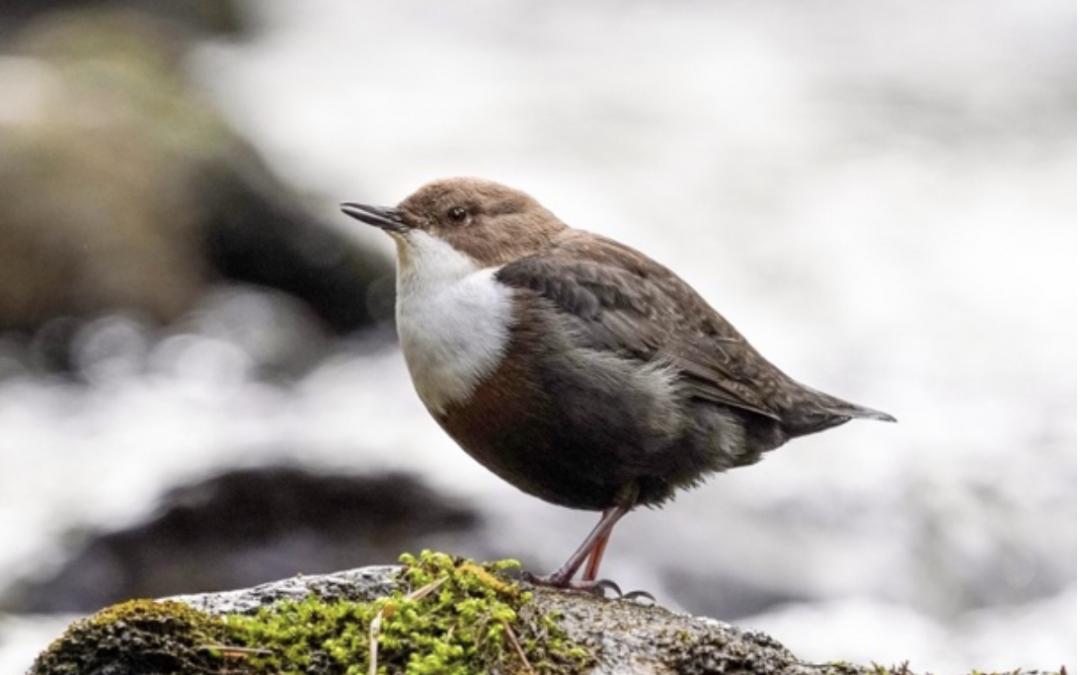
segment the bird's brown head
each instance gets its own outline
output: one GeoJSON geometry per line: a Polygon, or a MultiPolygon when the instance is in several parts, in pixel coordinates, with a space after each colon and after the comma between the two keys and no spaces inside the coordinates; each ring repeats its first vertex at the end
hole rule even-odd
{"type": "Polygon", "coordinates": [[[344,203],[341,208],[346,214],[384,230],[396,239],[401,256],[406,256],[417,231],[442,240],[474,260],[482,267],[496,266],[542,250],[566,225],[526,193],[493,182],[472,178],[452,178],[435,181],[422,187],[394,208],[377,207],[353,203],[344,203]]]}

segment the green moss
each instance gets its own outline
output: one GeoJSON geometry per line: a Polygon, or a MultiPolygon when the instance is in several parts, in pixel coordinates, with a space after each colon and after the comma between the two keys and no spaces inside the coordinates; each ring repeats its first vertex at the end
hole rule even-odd
{"type": "Polygon", "coordinates": [[[136,600],[114,606],[88,618],[76,622],[37,659],[31,672],[52,675],[80,675],[120,668],[129,673],[198,673],[215,672],[221,664],[221,656],[212,647],[221,644],[225,636],[225,623],[219,618],[195,610],[179,602],[136,600]]]}
{"type": "Polygon", "coordinates": [[[566,639],[553,614],[525,621],[520,616],[532,594],[497,576],[498,571],[518,563],[510,561],[480,565],[427,550],[417,558],[404,554],[394,593],[367,603],[309,597],[305,600],[281,602],[249,615],[213,616],[177,602],[135,601],[119,605],[76,623],[38,659],[32,672],[36,675],[75,675],[123,665],[126,673],[173,673],[180,675],[228,672],[232,675],[323,673],[365,675],[369,672],[371,644],[375,635],[377,672],[383,675],[436,673],[450,675],[484,672],[555,674],[579,672],[592,662],[591,654],[566,639]]]}
{"type": "Polygon", "coordinates": [[[250,660],[261,672],[300,673],[313,664],[321,665],[328,672],[348,674],[368,672],[373,621],[378,617],[376,661],[379,673],[419,675],[433,673],[452,675],[499,670],[503,672],[527,672],[514,644],[516,640],[534,673],[576,672],[590,661],[587,652],[568,643],[552,617],[544,617],[534,626],[519,620],[519,612],[532,595],[494,575],[501,569],[517,564],[512,561],[482,565],[425,550],[418,559],[404,554],[397,592],[369,603],[325,602],[315,598],[278,604],[252,617],[232,616],[227,619],[231,638],[245,646],[270,648],[273,654],[254,656],[250,660]]]}

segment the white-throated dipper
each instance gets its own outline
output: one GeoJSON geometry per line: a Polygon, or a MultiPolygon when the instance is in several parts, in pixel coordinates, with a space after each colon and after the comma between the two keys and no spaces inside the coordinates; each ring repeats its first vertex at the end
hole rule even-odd
{"type": "Polygon", "coordinates": [[[571,558],[551,576],[529,578],[551,586],[593,589],[604,548],[616,522],[637,505],[657,506],[713,473],[751,464],[789,439],[834,427],[857,417],[895,422],[891,415],[844,401],[797,383],[765,359],[682,279],[645,255],[616,241],[567,226],[527,194],[486,180],[455,178],[428,183],[393,209],[345,202],[343,212],[389,233],[397,247],[397,328],[408,369],[420,398],[444,430],[478,462],[524,492],[565,507],[602,511],[602,519],[571,558]],[[588,558],[581,582],[571,581],[588,558]]]}

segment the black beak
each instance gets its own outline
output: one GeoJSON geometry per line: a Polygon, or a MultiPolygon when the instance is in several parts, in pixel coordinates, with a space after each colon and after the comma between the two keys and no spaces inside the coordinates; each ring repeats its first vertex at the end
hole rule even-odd
{"type": "Polygon", "coordinates": [[[340,208],[344,213],[363,222],[374,226],[389,232],[403,232],[408,229],[397,210],[393,208],[372,206],[355,203],[343,203],[340,208]]]}

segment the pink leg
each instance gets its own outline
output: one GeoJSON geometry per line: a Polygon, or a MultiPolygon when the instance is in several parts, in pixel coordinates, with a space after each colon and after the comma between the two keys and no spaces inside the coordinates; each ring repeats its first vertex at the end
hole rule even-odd
{"type": "Polygon", "coordinates": [[[636,501],[637,487],[632,485],[623,492],[624,498],[616,505],[604,510],[601,520],[593,529],[585,540],[568,560],[552,574],[541,577],[528,573],[524,575],[527,580],[537,585],[593,591],[604,584],[595,580],[604,551],[611,533],[617,522],[632,509],[636,501]],[[571,580],[588,558],[590,561],[582,581],[575,582],[571,580]]]}
{"type": "MultiPolygon", "coordinates": [[[[595,581],[597,576],[601,561],[609,541],[613,528],[613,526],[607,533],[598,539],[591,551],[585,566],[585,570],[582,577],[583,581],[595,581]]],[[[605,509],[602,518],[607,516],[613,509],[605,509]]]]}

